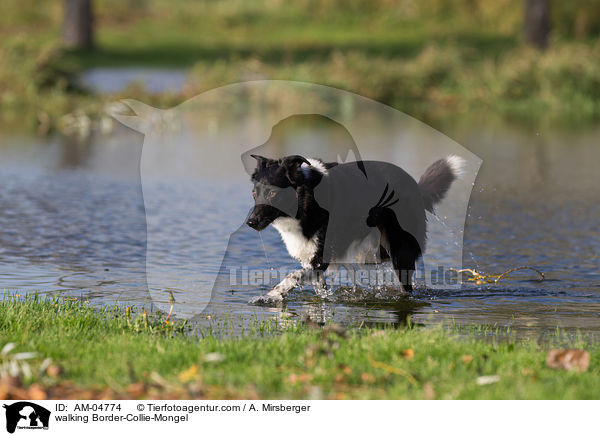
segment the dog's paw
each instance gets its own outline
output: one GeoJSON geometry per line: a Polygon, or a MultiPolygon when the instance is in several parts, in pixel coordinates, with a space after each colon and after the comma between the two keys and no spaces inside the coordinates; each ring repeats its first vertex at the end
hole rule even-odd
{"type": "Polygon", "coordinates": [[[264,294],[266,295],[257,296],[251,299],[249,302],[250,305],[254,305],[269,306],[281,304],[283,301],[283,297],[278,294],[274,295],[264,294]]]}

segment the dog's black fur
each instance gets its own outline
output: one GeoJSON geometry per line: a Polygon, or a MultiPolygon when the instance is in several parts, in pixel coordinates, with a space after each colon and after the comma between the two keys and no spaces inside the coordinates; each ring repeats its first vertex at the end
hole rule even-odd
{"type": "MultiPolygon", "coordinates": [[[[252,155],[257,161],[257,167],[251,178],[254,184],[253,195],[255,202],[255,206],[246,223],[255,230],[261,231],[278,218],[283,217],[293,217],[298,220],[303,235],[307,240],[318,234],[319,248],[315,256],[310,261],[311,268],[323,271],[329,266],[323,262],[323,245],[329,217],[329,213],[318,204],[314,196],[314,189],[321,181],[323,174],[317,170],[301,171],[301,164],[311,165],[309,161],[303,157],[295,155],[276,160],[265,158],[260,156],[252,155]],[[295,207],[297,203],[297,212],[288,214],[284,211],[295,207]]],[[[328,163],[323,166],[329,170],[339,164],[328,163]]]]}
{"type": "MultiPolygon", "coordinates": [[[[298,231],[307,242],[312,241],[316,242],[316,249],[309,252],[309,259],[296,255],[305,270],[310,269],[323,272],[330,266],[323,258],[325,240],[330,217],[329,212],[318,203],[315,197],[315,189],[324,177],[333,177],[326,174],[338,163],[326,163],[313,159],[309,160],[301,156],[295,155],[276,160],[254,155],[258,165],[250,178],[254,184],[253,195],[255,199],[255,205],[246,222],[253,229],[260,231],[281,218],[286,218],[297,230],[286,230],[278,229],[285,241],[287,231],[298,231]]],[[[405,230],[400,224],[395,212],[391,207],[396,203],[393,188],[388,196],[388,185],[378,201],[369,211],[368,216],[362,218],[368,227],[377,227],[381,235],[381,246],[382,260],[389,256],[406,292],[412,290],[412,276],[416,262],[421,255],[424,247],[425,235],[414,235],[405,230]]],[[[452,183],[459,175],[462,162],[460,158],[450,157],[435,162],[424,173],[418,184],[411,179],[413,185],[408,187],[421,193],[417,196],[420,200],[411,206],[422,211],[415,214],[422,221],[421,226],[425,228],[425,210],[433,211],[433,206],[443,198],[452,183]]],[[[274,288],[272,297],[259,299],[255,302],[268,302],[279,301],[289,289],[279,289],[276,296],[274,288]]],[[[391,165],[381,162],[365,162],[368,168],[372,165],[386,165],[388,169],[391,165]]],[[[407,176],[403,170],[392,166],[407,176]]],[[[290,285],[299,284],[299,279],[290,285]]]]}
{"type": "Polygon", "coordinates": [[[404,288],[407,292],[412,292],[412,276],[414,272],[416,262],[421,255],[422,251],[419,243],[413,235],[403,229],[399,223],[395,213],[391,206],[398,202],[398,199],[394,199],[395,192],[392,190],[387,197],[389,185],[386,185],[384,191],[376,205],[370,209],[366,222],[369,227],[377,227],[381,235],[381,246],[390,256],[395,270],[404,288]]]}

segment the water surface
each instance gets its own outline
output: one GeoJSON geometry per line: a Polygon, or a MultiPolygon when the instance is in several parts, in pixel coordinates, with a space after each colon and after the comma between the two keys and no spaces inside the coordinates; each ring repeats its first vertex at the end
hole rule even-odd
{"type": "MultiPolygon", "coordinates": [[[[309,290],[291,292],[285,307],[286,317],[299,318],[305,313],[318,320],[332,319],[342,322],[403,324],[409,314],[416,323],[433,324],[440,322],[475,323],[510,326],[522,334],[536,336],[560,328],[600,334],[600,176],[596,166],[600,159],[600,128],[576,132],[520,130],[509,126],[491,128],[484,125],[472,129],[457,128],[445,132],[484,160],[474,187],[464,230],[463,266],[497,274],[517,265],[533,265],[544,272],[547,280],[540,282],[532,272],[518,272],[495,284],[464,283],[461,289],[428,289],[420,285],[410,298],[385,298],[374,294],[341,291],[324,300],[309,290]]],[[[145,280],[146,224],[139,170],[142,136],[122,127],[112,134],[82,140],[58,136],[46,139],[24,136],[0,137],[0,285],[7,291],[23,294],[34,291],[87,298],[98,304],[152,304],[145,280]]],[[[242,223],[252,203],[249,183],[236,182],[227,187],[236,199],[237,211],[205,206],[212,201],[210,179],[206,179],[205,199],[185,207],[209,209],[215,223],[230,221],[240,229],[234,233],[228,259],[266,269],[297,265],[287,254],[275,230],[268,228],[260,236],[242,223]]],[[[215,319],[226,316],[237,325],[254,318],[282,317],[282,309],[249,306],[246,301],[264,289],[231,286],[213,299],[208,311],[215,319]]],[[[196,254],[206,259],[206,268],[219,269],[222,261],[211,249],[211,234],[202,235],[206,243],[193,248],[196,254]]],[[[183,232],[195,232],[184,219],[174,224],[183,232]]],[[[172,273],[178,275],[177,253],[172,253],[172,273]]]]}

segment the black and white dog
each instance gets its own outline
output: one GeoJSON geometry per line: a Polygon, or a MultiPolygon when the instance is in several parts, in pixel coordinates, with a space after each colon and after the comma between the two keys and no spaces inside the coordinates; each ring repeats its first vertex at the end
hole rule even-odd
{"type": "Polygon", "coordinates": [[[290,255],[301,263],[302,268],[290,274],[265,295],[254,298],[249,303],[269,304],[281,301],[288,292],[311,277],[323,277],[322,273],[332,266],[377,263],[390,259],[405,291],[412,291],[412,278],[416,262],[424,251],[426,236],[426,211],[433,212],[433,206],[443,199],[453,182],[461,173],[464,162],[459,156],[450,156],[435,162],[425,171],[418,183],[402,169],[390,163],[375,161],[365,161],[345,163],[325,163],[319,160],[296,155],[274,160],[252,154],[258,163],[251,179],[254,185],[253,194],[255,205],[246,222],[253,229],[261,231],[271,224],[278,230],[290,255]]]}

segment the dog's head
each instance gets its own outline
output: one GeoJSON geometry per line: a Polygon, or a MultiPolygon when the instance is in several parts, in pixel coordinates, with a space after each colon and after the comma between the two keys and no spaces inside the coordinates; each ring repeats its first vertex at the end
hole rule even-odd
{"type": "Polygon", "coordinates": [[[306,181],[301,165],[311,166],[310,162],[302,156],[295,155],[276,160],[255,155],[251,155],[258,162],[251,179],[254,185],[252,193],[255,201],[255,205],[245,224],[260,232],[279,217],[295,217],[298,209],[298,201],[296,193],[297,188],[306,181]]]}

